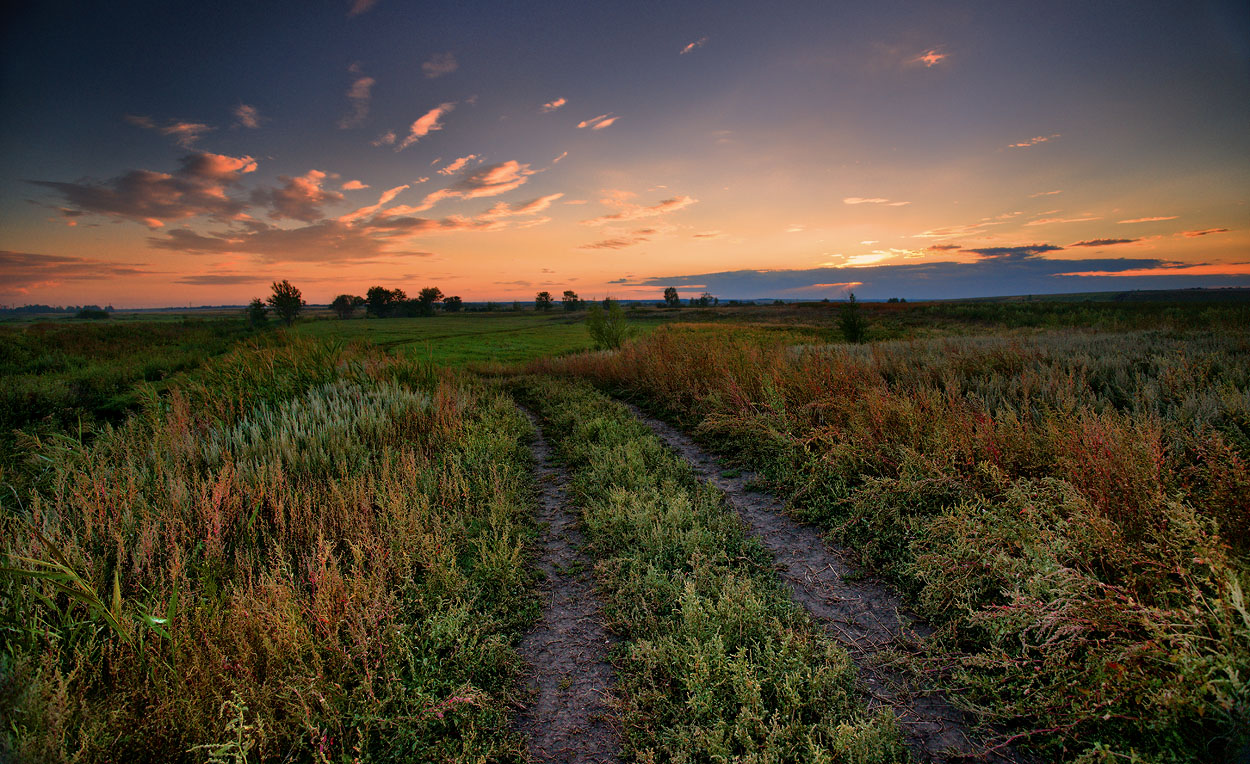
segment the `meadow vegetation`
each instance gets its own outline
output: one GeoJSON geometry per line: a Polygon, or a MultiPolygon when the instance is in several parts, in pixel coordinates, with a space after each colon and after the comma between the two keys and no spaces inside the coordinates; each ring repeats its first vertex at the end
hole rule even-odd
{"type": "Polygon", "coordinates": [[[585,385],[525,377],[511,383],[516,394],[537,412],[553,445],[572,472],[570,494],[581,513],[608,627],[622,640],[614,650],[623,752],[626,759],[649,762],[704,762],[742,760],[765,762],[900,762],[908,759],[891,712],[868,713],[855,691],[855,669],[846,652],[830,640],[790,598],[771,570],[771,556],[747,536],[717,489],[697,482],[690,468],[623,407],[585,385]]]}
{"type": "Polygon", "coordinates": [[[520,666],[513,644],[536,616],[525,552],[530,494],[528,422],[508,399],[469,380],[442,375],[421,362],[389,357],[369,348],[295,339],[261,347],[239,347],[170,385],[163,396],[147,396],[133,417],[100,431],[92,445],[65,448],[49,466],[50,476],[3,517],[2,542],[9,574],[1,577],[0,756],[16,761],[355,761],[520,760],[523,742],[507,728],[520,666]]]}
{"type": "MultiPolygon", "coordinates": [[[[626,757],[642,761],[906,761],[894,717],[865,710],[852,661],[790,596],[726,502],[608,393],[637,402],[760,474],[796,515],[824,529],[899,591],[937,630],[921,652],[899,657],[920,681],[943,687],[996,737],[1048,760],[1197,762],[1231,757],[1250,742],[1250,341],[1247,303],[1053,302],[857,303],[850,338],[845,302],[733,307],[711,299],[653,307],[578,309],[470,314],[428,292],[424,318],[298,319],[290,330],[259,331],[244,319],[68,321],[0,325],[0,744],[0,759],[20,761],[526,761],[525,742],[511,727],[525,668],[515,646],[538,617],[529,423],[515,400],[534,410],[573,479],[568,491],[582,522],[617,670],[618,727],[626,757]]],[[[347,317],[368,300],[347,295],[337,314],[347,317]]]]}
{"type": "MultiPolygon", "coordinates": [[[[673,328],[660,330],[614,354],[581,355],[531,363],[531,371],[582,378],[640,402],[761,472],[801,517],[821,525],[899,587],[938,628],[925,667],[983,720],[1010,728],[1014,740],[1052,758],[1143,756],[1149,760],[1197,760],[1230,755],[1246,742],[1250,701],[1250,619],[1246,601],[1250,500],[1250,341],[1237,330],[1024,333],[854,345],[790,345],[673,328]]],[[[1143,312],[1108,313],[1132,321],[1143,312]]],[[[1042,315],[1071,316],[1069,307],[1042,315]]]]}

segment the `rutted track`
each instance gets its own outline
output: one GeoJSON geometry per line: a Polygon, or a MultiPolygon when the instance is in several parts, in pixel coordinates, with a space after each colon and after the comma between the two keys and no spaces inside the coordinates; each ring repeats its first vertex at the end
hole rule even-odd
{"type": "Polygon", "coordinates": [[[546,577],[543,587],[545,598],[541,622],[523,640],[518,648],[532,670],[528,681],[532,697],[517,719],[517,729],[528,738],[531,760],[564,764],[595,764],[617,761],[619,738],[611,724],[608,696],[613,670],[606,660],[609,637],[598,621],[599,609],[592,585],[591,564],[579,550],[582,540],[575,517],[565,507],[566,470],[552,462],[551,450],[533,414],[525,411],[537,430],[533,446],[535,473],[541,491],[536,519],[541,525],[538,568],[546,577]]]}
{"type": "Polygon", "coordinates": [[[879,664],[878,656],[885,650],[900,646],[912,635],[923,637],[928,630],[908,614],[899,596],[884,585],[861,576],[842,550],[828,543],[816,528],[804,525],[783,514],[783,504],[768,494],[750,490],[751,472],[727,477],[715,458],[686,435],[629,403],[624,404],[664,442],[682,456],[703,480],[719,488],[753,534],[773,553],[780,577],[792,590],[795,601],[804,606],[845,648],[858,665],[860,679],[872,704],[893,707],[910,748],[921,761],[951,761],[974,758],[996,761],[1014,761],[1010,751],[990,751],[975,742],[967,716],[938,693],[920,695],[907,690],[902,676],[879,664]]]}

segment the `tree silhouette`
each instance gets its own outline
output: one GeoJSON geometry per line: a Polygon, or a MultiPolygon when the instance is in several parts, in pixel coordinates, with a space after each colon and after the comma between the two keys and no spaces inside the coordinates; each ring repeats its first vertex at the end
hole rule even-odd
{"type": "Polygon", "coordinates": [[[287,326],[291,325],[306,303],[302,299],[301,291],[285,280],[272,283],[272,294],[268,299],[268,303],[284,322],[287,326]]]}
{"type": "Polygon", "coordinates": [[[330,305],[331,309],[337,314],[340,319],[347,319],[351,317],[357,307],[365,304],[365,299],[359,296],[355,296],[350,294],[341,294],[336,297],[330,305]]]}
{"type": "Polygon", "coordinates": [[[849,343],[860,343],[864,341],[867,329],[867,323],[862,315],[859,303],[851,292],[847,303],[842,309],[838,322],[839,328],[845,341],[849,343]]]}
{"type": "Polygon", "coordinates": [[[665,304],[669,307],[680,307],[680,298],[677,289],[674,287],[668,287],[664,290],[664,294],[663,296],[665,304]]]}
{"type": "Polygon", "coordinates": [[[541,311],[548,311],[552,308],[553,300],[552,295],[547,291],[542,291],[537,293],[535,299],[535,309],[541,311]]]}
{"type": "Polygon", "coordinates": [[[457,312],[461,310],[463,303],[461,297],[457,296],[448,296],[442,299],[443,307],[445,312],[457,312]]]}
{"type": "Polygon", "coordinates": [[[572,290],[564,290],[562,301],[563,309],[567,312],[577,311],[581,306],[581,301],[576,293],[572,290]]]}

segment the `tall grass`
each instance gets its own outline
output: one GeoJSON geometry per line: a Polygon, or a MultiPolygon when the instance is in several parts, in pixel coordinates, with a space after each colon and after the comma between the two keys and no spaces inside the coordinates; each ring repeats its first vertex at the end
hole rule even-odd
{"type": "Polygon", "coordinates": [[[624,408],[586,386],[524,378],[514,383],[519,395],[537,409],[558,452],[572,470],[571,495],[581,509],[608,627],[623,640],[616,651],[624,757],[642,762],[718,762],[722,761],[797,762],[895,762],[907,759],[891,712],[869,713],[859,701],[854,690],[855,669],[847,655],[809,621],[776,580],[767,551],[744,536],[740,522],[716,489],[698,484],[690,470],[624,408]]]}
{"type": "Polygon", "coordinates": [[[21,507],[3,519],[2,550],[21,575],[1,575],[0,755],[20,761],[132,761],[291,760],[309,761],[520,760],[524,746],[506,726],[519,663],[512,642],[537,614],[524,557],[529,486],[528,425],[504,396],[362,348],[298,341],[279,346],[239,349],[208,364],[119,426],[102,430],[93,445],[58,452],[43,490],[19,495],[21,507]],[[31,561],[57,561],[83,582],[84,597],[70,599],[57,581],[28,575],[49,568],[31,561]]]}
{"type": "Polygon", "coordinates": [[[1250,621],[1245,602],[1250,526],[1250,347],[1243,333],[1073,333],[790,348],[725,340],[695,341],[679,332],[662,330],[614,354],[584,355],[537,363],[535,370],[582,377],[636,398],[762,471],[804,517],[824,526],[902,588],[940,628],[932,643],[934,671],[986,718],[1012,727],[1022,742],[1053,758],[1141,755],[1156,760],[1192,760],[1224,755],[1245,744],[1250,720],[1250,621]]]}

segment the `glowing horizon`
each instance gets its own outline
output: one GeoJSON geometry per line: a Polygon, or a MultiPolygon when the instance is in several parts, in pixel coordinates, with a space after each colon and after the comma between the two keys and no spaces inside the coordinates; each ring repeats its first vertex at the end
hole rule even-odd
{"type": "Polygon", "coordinates": [[[1075,4],[1045,15],[1034,9],[953,5],[840,9],[797,5],[763,14],[756,5],[694,4],[648,12],[547,2],[522,11],[460,3],[419,14],[394,0],[368,4],[268,7],[79,10],[71,19],[45,9],[24,9],[6,28],[2,187],[0,253],[0,302],[154,307],[187,304],[241,304],[287,278],[314,304],[379,284],[413,293],[428,285],[473,301],[531,301],[536,291],[654,299],[670,284],[687,297],[709,290],[721,297],[839,297],[851,286],[864,298],[913,298],[1202,286],[1250,286],[1250,13],[1234,2],[1143,12],[1135,3],[1075,4]]]}

